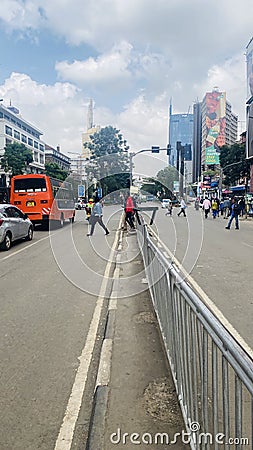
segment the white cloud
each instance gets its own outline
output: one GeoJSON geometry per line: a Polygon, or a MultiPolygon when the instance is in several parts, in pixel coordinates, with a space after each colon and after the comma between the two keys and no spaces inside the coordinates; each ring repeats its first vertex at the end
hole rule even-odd
{"type": "Polygon", "coordinates": [[[49,145],[55,146],[59,144],[65,152],[70,151],[81,151],[81,133],[84,129],[84,122],[86,115],[86,104],[84,107],[82,98],[77,88],[69,83],[56,83],[52,85],[38,84],[27,75],[16,73],[12,73],[11,75],[0,88],[0,95],[4,98],[6,103],[10,99],[13,105],[20,109],[20,112],[24,119],[39,128],[43,133],[42,140],[46,141],[49,145]]]}
{"type": "Polygon", "coordinates": [[[56,68],[58,75],[61,79],[68,79],[76,83],[80,84],[93,83],[91,84],[106,83],[114,83],[118,79],[122,82],[131,77],[131,74],[128,68],[128,66],[131,60],[130,53],[131,55],[132,46],[126,42],[121,42],[119,45],[115,46],[109,51],[95,58],[91,57],[83,61],[77,61],[70,63],[64,61],[56,63],[56,68]]]}
{"type": "Polygon", "coordinates": [[[58,59],[54,67],[59,81],[50,85],[36,83],[28,74],[13,73],[0,88],[0,95],[6,99],[10,98],[21,110],[23,116],[42,129],[46,141],[51,145],[60,144],[64,151],[78,151],[81,147],[81,132],[85,130],[88,97],[92,96],[95,101],[95,122],[102,126],[111,125],[119,127],[133,150],[149,147],[156,144],[162,146],[166,145],[168,129],[168,98],[173,97],[174,112],[185,113],[197,99],[202,100],[204,94],[215,86],[225,91],[235,113],[239,114],[239,119],[244,121],[245,113],[246,83],[244,54],[246,45],[252,35],[253,0],[241,0],[239,8],[235,0],[215,0],[211,2],[207,0],[109,0],[86,1],[80,0],[2,0],[0,14],[1,24],[11,30],[26,33],[37,39],[39,48],[39,32],[43,30],[57,38],[64,38],[66,42],[74,46],[83,43],[92,46],[96,55],[74,61],[58,59]]]}

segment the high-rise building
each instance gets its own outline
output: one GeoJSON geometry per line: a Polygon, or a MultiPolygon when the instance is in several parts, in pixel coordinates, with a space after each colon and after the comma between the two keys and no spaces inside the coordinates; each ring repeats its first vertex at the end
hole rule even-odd
{"type": "Polygon", "coordinates": [[[202,138],[202,125],[201,106],[201,102],[196,102],[193,106],[193,115],[194,119],[193,128],[193,144],[192,148],[193,160],[193,182],[199,182],[201,179],[201,160],[202,138]]]}
{"type": "MultiPolygon", "coordinates": [[[[171,153],[169,161],[170,165],[176,166],[177,162],[177,142],[181,142],[181,146],[189,145],[188,149],[192,150],[193,136],[193,114],[188,113],[184,114],[172,114],[172,105],[170,105],[169,124],[169,143],[171,146],[171,153]]],[[[187,183],[192,183],[192,151],[188,151],[185,157],[185,162],[184,173],[187,183]]]]}
{"type": "Polygon", "coordinates": [[[87,115],[87,131],[82,133],[82,157],[85,159],[90,159],[91,155],[89,149],[84,146],[84,144],[90,142],[90,137],[101,130],[101,127],[97,125],[94,125],[93,118],[93,101],[94,100],[90,99],[87,115]]]}
{"type": "Polygon", "coordinates": [[[251,164],[250,169],[250,192],[253,192],[253,36],[246,47],[247,74],[247,100],[246,115],[247,119],[246,146],[246,155],[249,160],[251,164]]]}
{"type": "Polygon", "coordinates": [[[215,169],[215,165],[219,165],[220,148],[224,145],[233,145],[237,140],[238,118],[232,111],[231,104],[226,99],[226,92],[221,92],[215,87],[212,92],[207,92],[203,99],[201,108],[202,124],[201,138],[202,142],[201,157],[201,161],[202,171],[208,169],[215,169]]]}

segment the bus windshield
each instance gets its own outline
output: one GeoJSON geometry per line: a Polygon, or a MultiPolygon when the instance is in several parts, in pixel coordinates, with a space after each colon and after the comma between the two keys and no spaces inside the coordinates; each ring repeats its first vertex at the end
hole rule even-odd
{"type": "Polygon", "coordinates": [[[14,182],[14,192],[45,192],[47,191],[45,178],[23,178],[21,179],[15,179],[14,182]]]}

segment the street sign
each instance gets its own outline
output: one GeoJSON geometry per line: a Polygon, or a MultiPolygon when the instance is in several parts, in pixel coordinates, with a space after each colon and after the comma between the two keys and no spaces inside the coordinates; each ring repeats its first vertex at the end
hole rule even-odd
{"type": "Polygon", "coordinates": [[[78,185],[78,197],[84,197],[85,195],[85,186],[83,185],[78,185]]]}

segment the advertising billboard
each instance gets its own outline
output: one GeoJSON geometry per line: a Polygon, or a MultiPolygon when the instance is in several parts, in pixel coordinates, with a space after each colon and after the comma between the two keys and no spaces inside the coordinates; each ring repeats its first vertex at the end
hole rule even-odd
{"type": "Polygon", "coordinates": [[[205,164],[208,165],[219,164],[220,148],[221,146],[225,145],[225,138],[226,116],[226,92],[213,91],[213,92],[206,93],[206,134],[205,157],[205,164]]]}
{"type": "Polygon", "coordinates": [[[253,37],[246,48],[246,52],[247,74],[247,104],[246,117],[247,121],[246,146],[246,152],[247,158],[253,158],[253,37]]]}

